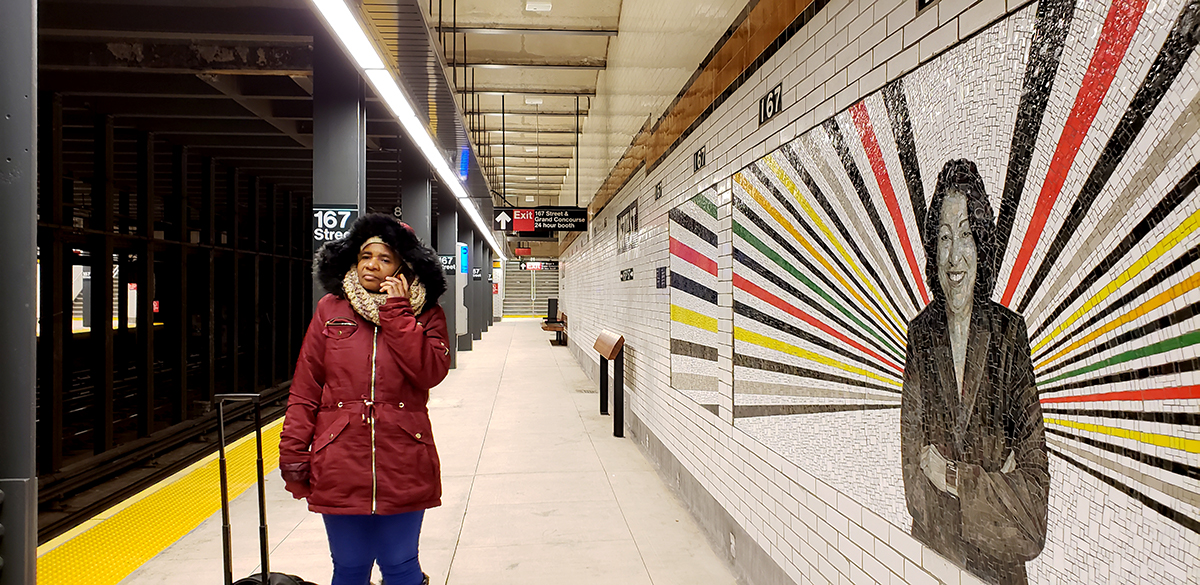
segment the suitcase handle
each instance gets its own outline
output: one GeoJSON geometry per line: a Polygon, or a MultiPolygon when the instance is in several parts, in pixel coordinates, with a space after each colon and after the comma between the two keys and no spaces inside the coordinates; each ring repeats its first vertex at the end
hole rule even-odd
{"type": "Polygon", "coordinates": [[[267,531],[265,492],[265,478],[263,456],[261,426],[261,395],[256,393],[230,393],[214,395],[214,399],[218,406],[218,427],[220,486],[222,510],[222,534],[224,558],[225,580],[226,585],[233,584],[231,535],[224,423],[224,406],[226,401],[235,402],[243,402],[248,401],[253,403],[254,424],[257,450],[257,465],[260,527],[259,532],[262,584],[267,585],[269,578],[269,543],[267,531]]]}

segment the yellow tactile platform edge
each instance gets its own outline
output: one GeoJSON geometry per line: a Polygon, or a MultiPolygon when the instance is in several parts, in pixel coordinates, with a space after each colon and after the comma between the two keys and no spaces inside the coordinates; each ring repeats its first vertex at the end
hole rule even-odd
{"type": "MultiPolygon", "coordinates": [[[[220,509],[219,464],[217,455],[213,454],[166,480],[93,518],[76,530],[38,547],[37,582],[41,585],[115,585],[139,567],[195,528],[220,509]]],[[[257,482],[255,436],[250,433],[227,448],[230,498],[235,498],[257,482]]],[[[282,424],[280,420],[263,428],[264,469],[269,473],[278,467],[278,445],[282,424]]]]}

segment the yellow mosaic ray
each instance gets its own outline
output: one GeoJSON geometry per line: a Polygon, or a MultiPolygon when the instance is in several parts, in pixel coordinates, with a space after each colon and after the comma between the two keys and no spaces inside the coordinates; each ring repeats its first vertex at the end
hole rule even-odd
{"type": "Polygon", "coordinates": [[[1200,286],[1200,273],[1197,273],[1180,283],[1162,292],[1141,305],[1106,324],[1097,330],[1040,362],[1036,367],[1040,369],[1046,365],[1089,343],[1104,334],[1141,317],[1192,290],[1200,286]]]}
{"type": "Polygon", "coordinates": [[[839,361],[763,335],[749,330],[735,327],[734,336],[736,340],[789,354],[804,359],[812,361],[848,372],[866,377],[897,387],[903,385],[899,381],[881,376],[875,373],[849,365],[839,361]]]}
{"type": "Polygon", "coordinates": [[[1115,437],[1128,439],[1151,445],[1169,448],[1195,454],[1200,452],[1200,440],[1190,439],[1113,427],[1056,419],[1046,417],[1043,422],[1047,423],[1115,437]]]}
{"type": "Polygon", "coordinates": [[[676,305],[672,304],[670,310],[671,320],[715,333],[718,331],[718,324],[717,319],[689,309],[676,305]]]}
{"type": "Polygon", "coordinates": [[[780,225],[790,233],[793,238],[803,246],[806,251],[824,267],[826,273],[834,277],[842,285],[843,289],[853,296],[860,306],[870,312],[877,324],[885,326],[891,329],[889,322],[885,319],[869,304],[858,293],[844,278],[808,241],[778,210],[774,208],[750,182],[744,177],[742,172],[735,175],[735,179],[752,198],[780,225]]]}
{"type": "Polygon", "coordinates": [[[821,218],[789,176],[779,164],[773,154],[767,156],[765,160],[776,176],[789,190],[799,205],[835,248],[873,295],[899,325],[901,336],[906,335],[906,329],[903,325],[904,321],[895,313],[891,304],[885,300],[869,278],[868,279],[854,259],[841,244],[839,239],[821,218]]]}
{"type": "Polygon", "coordinates": [[[1038,342],[1033,349],[1038,351],[1068,327],[1143,271],[1153,262],[1159,258],[1188,236],[1200,226],[1200,209],[1198,209],[1120,275],[1114,279],[1106,286],[1091,297],[1084,305],[1038,342]]]}

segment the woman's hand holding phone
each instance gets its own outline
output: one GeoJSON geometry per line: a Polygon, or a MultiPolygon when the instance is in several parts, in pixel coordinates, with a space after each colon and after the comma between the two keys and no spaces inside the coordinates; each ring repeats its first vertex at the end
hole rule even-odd
{"type": "Polygon", "coordinates": [[[407,299],[409,295],[409,286],[408,279],[401,273],[396,276],[386,277],[381,286],[382,291],[386,293],[389,298],[402,298],[407,299]]]}

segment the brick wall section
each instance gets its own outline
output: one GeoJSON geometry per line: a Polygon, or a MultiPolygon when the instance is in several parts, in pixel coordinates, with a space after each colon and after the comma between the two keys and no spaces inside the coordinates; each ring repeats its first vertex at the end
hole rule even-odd
{"type": "MultiPolygon", "coordinates": [[[[594,220],[587,235],[576,240],[562,257],[560,308],[571,316],[571,350],[593,379],[598,378],[598,357],[590,346],[602,328],[620,332],[627,340],[626,378],[627,406],[765,554],[796,583],[978,583],[978,579],[941,558],[897,527],[772,452],[732,424],[732,255],[730,234],[720,233],[718,258],[720,409],[716,416],[671,388],[669,289],[655,289],[655,268],[669,265],[667,211],[699,192],[716,184],[719,203],[728,204],[733,173],[1004,16],[1029,4],[1030,0],[942,0],[918,13],[916,0],[836,0],[828,5],[649,175],[640,170],[594,220]],[[641,241],[635,250],[617,255],[616,215],[635,199],[639,202],[641,241]],[[757,117],[757,100],[781,80],[784,86],[783,111],[760,128],[757,117]],[[709,164],[694,174],[692,153],[705,145],[709,164]],[[633,281],[619,282],[620,270],[633,268],[633,281]],[[663,198],[654,201],[654,184],[663,183],[663,198]]],[[[751,584],[770,579],[778,571],[750,571],[744,575],[751,584]]],[[[719,217],[721,232],[732,229],[727,204],[719,217]]],[[[716,542],[728,541],[728,535],[713,535],[716,542]]]]}

